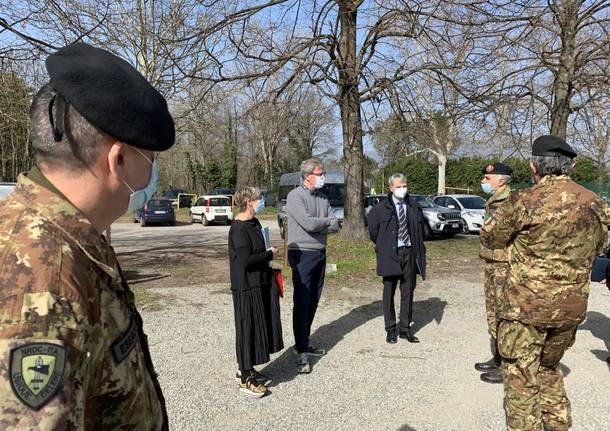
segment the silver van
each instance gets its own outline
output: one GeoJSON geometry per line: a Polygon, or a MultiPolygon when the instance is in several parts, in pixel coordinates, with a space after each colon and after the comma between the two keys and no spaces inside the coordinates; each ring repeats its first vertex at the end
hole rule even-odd
{"type": "MultiPolygon", "coordinates": [[[[344,215],[345,184],[344,181],[344,173],[341,171],[327,171],[325,174],[325,185],[320,191],[327,197],[334,212],[339,222],[340,227],[343,223],[344,215]]],[[[284,238],[284,223],[287,217],[285,208],[287,196],[290,191],[297,187],[302,186],[302,178],[300,172],[293,172],[280,175],[279,190],[277,202],[278,212],[277,219],[280,230],[281,238],[284,238]]]]}

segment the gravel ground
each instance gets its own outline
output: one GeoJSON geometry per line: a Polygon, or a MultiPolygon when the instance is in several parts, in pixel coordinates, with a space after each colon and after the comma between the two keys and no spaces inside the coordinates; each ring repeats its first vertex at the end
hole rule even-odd
{"type": "MultiPolygon", "coordinates": [[[[326,292],[314,323],[313,343],[330,351],[317,361],[311,375],[298,375],[295,370],[291,328],[291,292],[282,300],[285,350],[273,356],[271,362],[260,369],[273,378],[271,394],[261,399],[250,399],[240,394],[235,380],[234,335],[231,298],[224,284],[153,290],[161,296],[162,310],[142,310],[154,360],[167,401],[171,430],[282,430],[385,430],[450,431],[503,430],[502,386],[482,383],[472,363],[487,358],[488,340],[485,327],[484,306],[481,284],[432,279],[418,285],[415,296],[415,330],[422,343],[414,345],[401,340],[395,345],[386,345],[381,312],[381,290],[343,289],[337,292],[326,292]]],[[[601,285],[594,285],[587,320],[578,332],[576,344],[566,354],[562,364],[566,378],[566,387],[573,406],[574,431],[593,431],[607,429],[610,422],[610,370],[605,361],[610,344],[610,295],[601,285]]]]}

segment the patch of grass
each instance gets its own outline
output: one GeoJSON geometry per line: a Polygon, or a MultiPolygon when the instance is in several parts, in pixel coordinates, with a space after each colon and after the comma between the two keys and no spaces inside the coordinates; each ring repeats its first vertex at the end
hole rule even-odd
{"type": "Polygon", "coordinates": [[[260,220],[276,220],[278,211],[277,212],[277,207],[274,206],[270,207],[266,207],[259,213],[255,216],[260,220]]]}
{"type": "Polygon", "coordinates": [[[223,287],[225,288],[221,288],[211,291],[210,294],[226,294],[231,295],[231,288],[229,287],[223,287]]]}
{"type": "Polygon", "coordinates": [[[340,285],[346,287],[356,287],[362,283],[371,283],[377,281],[379,277],[376,274],[376,259],[374,247],[371,241],[347,241],[340,239],[338,236],[334,235],[328,237],[327,252],[327,262],[332,263],[337,265],[337,272],[327,273],[327,279],[331,285],[340,285]]]}
{"type": "Polygon", "coordinates": [[[153,311],[157,311],[163,308],[161,303],[162,295],[158,295],[143,287],[134,287],[133,291],[135,298],[136,306],[140,309],[145,309],[153,311]]]}

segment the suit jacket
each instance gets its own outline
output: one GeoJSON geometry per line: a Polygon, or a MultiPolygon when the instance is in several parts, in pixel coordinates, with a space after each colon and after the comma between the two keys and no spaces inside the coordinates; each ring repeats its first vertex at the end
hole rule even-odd
{"type": "MultiPolygon", "coordinates": [[[[403,275],[397,251],[398,225],[398,219],[391,192],[386,199],[380,202],[372,208],[368,216],[368,226],[370,238],[375,244],[377,259],[377,274],[384,277],[403,275]]],[[[407,194],[406,198],[408,207],[408,230],[415,257],[417,271],[424,279],[426,272],[426,252],[424,242],[423,226],[426,222],[422,210],[414,199],[407,194]]]]}

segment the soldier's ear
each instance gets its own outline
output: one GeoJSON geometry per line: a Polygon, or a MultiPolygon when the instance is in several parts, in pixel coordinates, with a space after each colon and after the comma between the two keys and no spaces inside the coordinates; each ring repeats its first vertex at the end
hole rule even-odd
{"type": "Polygon", "coordinates": [[[126,172],[125,165],[125,154],[127,149],[125,145],[119,141],[114,141],[109,144],[108,154],[107,152],[108,173],[111,178],[115,181],[121,183],[124,181],[126,172]]]}

